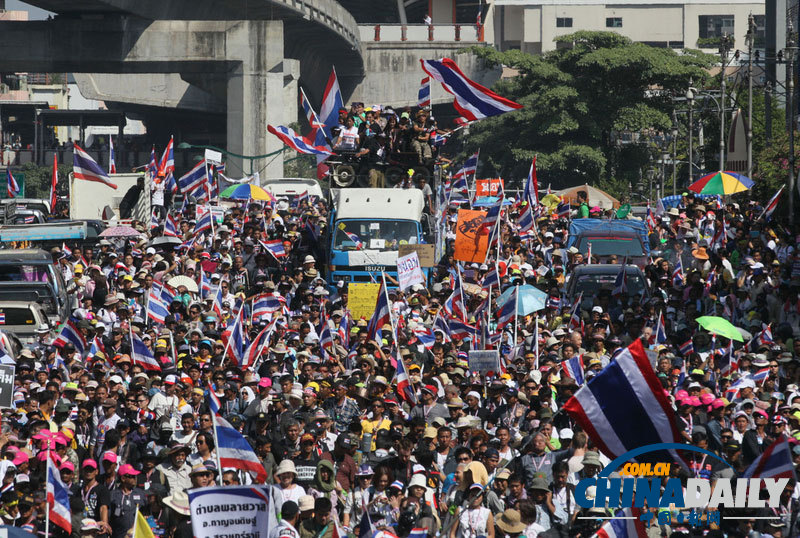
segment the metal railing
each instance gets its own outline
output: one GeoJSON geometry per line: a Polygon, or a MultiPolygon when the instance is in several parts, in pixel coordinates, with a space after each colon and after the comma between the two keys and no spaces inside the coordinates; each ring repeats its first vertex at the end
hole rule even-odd
{"type": "Polygon", "coordinates": [[[458,42],[483,42],[483,26],[463,24],[451,25],[445,24],[441,25],[411,24],[380,24],[376,25],[360,25],[361,42],[443,42],[447,43],[458,42]]]}

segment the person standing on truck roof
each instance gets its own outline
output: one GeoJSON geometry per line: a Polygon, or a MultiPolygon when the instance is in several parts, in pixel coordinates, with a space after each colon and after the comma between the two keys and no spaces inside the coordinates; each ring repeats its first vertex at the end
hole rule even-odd
{"type": "Polygon", "coordinates": [[[581,190],[577,192],[577,196],[579,205],[579,214],[580,218],[588,218],[589,214],[588,195],[586,191],[581,190]]]}

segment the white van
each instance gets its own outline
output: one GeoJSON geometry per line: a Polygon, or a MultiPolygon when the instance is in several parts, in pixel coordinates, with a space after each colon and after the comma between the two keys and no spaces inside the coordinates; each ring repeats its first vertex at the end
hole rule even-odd
{"type": "Polygon", "coordinates": [[[279,200],[284,198],[288,203],[305,192],[310,196],[314,196],[318,199],[324,199],[324,193],[318,181],[314,179],[292,178],[268,179],[262,183],[262,187],[273,195],[279,200]]]}

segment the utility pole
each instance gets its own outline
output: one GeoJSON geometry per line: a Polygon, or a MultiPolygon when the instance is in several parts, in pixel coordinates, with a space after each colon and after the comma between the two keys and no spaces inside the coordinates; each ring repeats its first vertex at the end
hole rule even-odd
{"type": "Polygon", "coordinates": [[[689,83],[689,87],[686,93],[686,97],[688,105],[688,183],[690,186],[693,182],[693,110],[694,92],[692,86],[693,81],[690,77],[689,83]]]}
{"type": "Polygon", "coordinates": [[[725,158],[725,102],[726,80],[726,63],[727,57],[730,47],[730,39],[728,34],[723,34],[721,39],[719,51],[721,58],[721,88],[720,111],[720,130],[719,153],[719,161],[720,171],[724,170],[725,158]]]}
{"type": "Polygon", "coordinates": [[[794,103],[794,59],[796,44],[793,26],[790,20],[787,26],[787,31],[786,50],[785,57],[787,62],[786,101],[787,105],[789,136],[789,167],[787,180],[789,225],[793,227],[795,219],[794,211],[795,189],[795,159],[794,138],[795,126],[794,103]]]}
{"type": "Polygon", "coordinates": [[[748,111],[746,136],[747,152],[747,177],[752,179],[753,165],[753,157],[752,153],[753,147],[752,115],[753,101],[753,51],[756,28],[754,17],[751,12],[748,19],[748,29],[746,37],[746,42],[748,49],[748,111]]]}
{"type": "Polygon", "coordinates": [[[672,132],[671,130],[673,146],[672,157],[672,196],[676,195],[676,172],[677,166],[676,162],[677,158],[677,141],[678,133],[677,114],[673,108],[672,117],[672,132]]]}

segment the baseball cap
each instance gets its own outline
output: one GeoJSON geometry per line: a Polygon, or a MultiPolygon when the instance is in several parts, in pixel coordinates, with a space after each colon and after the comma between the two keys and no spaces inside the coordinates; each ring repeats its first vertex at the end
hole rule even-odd
{"type": "Polygon", "coordinates": [[[167,384],[173,384],[177,383],[177,378],[178,377],[173,374],[169,374],[171,375],[167,375],[164,379],[164,383],[167,384]]]}
{"type": "Polygon", "coordinates": [[[113,452],[107,451],[103,454],[102,459],[102,461],[116,464],[118,461],[117,454],[113,452]]]}
{"type": "Polygon", "coordinates": [[[135,476],[139,474],[139,470],[138,472],[132,465],[128,464],[123,464],[120,468],[118,472],[121,476],[127,475],[131,476],[135,476]]]}
{"type": "Polygon", "coordinates": [[[90,467],[96,469],[98,468],[97,462],[93,459],[85,459],[82,465],[82,468],[90,467]]]}

